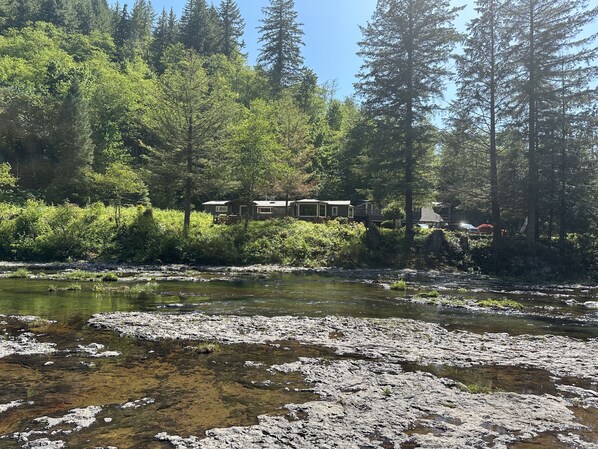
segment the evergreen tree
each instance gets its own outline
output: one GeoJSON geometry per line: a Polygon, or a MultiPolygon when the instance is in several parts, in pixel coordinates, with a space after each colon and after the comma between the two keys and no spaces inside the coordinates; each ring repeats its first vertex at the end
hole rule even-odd
{"type": "Polygon", "coordinates": [[[112,34],[113,30],[112,23],[112,15],[113,13],[108,4],[106,0],[91,0],[92,20],[92,29],[103,33],[112,34]]]}
{"type": "Polygon", "coordinates": [[[150,2],[143,0],[136,0],[131,14],[129,38],[126,44],[128,48],[128,52],[131,56],[136,55],[143,57],[146,61],[149,60],[149,48],[152,35],[152,28],[154,17],[154,12],[150,2]]]}
{"type": "Polygon", "coordinates": [[[78,0],[74,2],[73,11],[74,15],[76,19],[77,27],[78,31],[83,34],[89,35],[94,28],[94,14],[91,2],[90,0],[78,0]]]}
{"type": "Polygon", "coordinates": [[[205,0],[187,0],[181,17],[180,26],[180,42],[188,48],[195,50],[198,54],[206,56],[217,52],[218,44],[218,26],[216,13],[214,9],[208,7],[205,0]]]}
{"type": "Polygon", "coordinates": [[[77,12],[75,8],[79,6],[84,0],[77,2],[70,0],[42,0],[38,8],[35,8],[36,13],[34,13],[35,19],[51,23],[58,27],[62,27],[66,31],[72,33],[84,31],[81,26],[77,12]]]}
{"type": "Polygon", "coordinates": [[[300,48],[303,44],[302,39],[303,33],[302,28],[303,24],[297,21],[297,13],[295,9],[294,0],[270,0],[270,6],[262,8],[265,17],[261,20],[262,26],[258,28],[260,35],[259,41],[262,45],[257,61],[267,70],[273,91],[277,95],[285,88],[297,82],[300,78],[303,61],[300,48]]]}
{"type": "Polygon", "coordinates": [[[115,13],[115,22],[113,39],[116,46],[119,59],[123,61],[131,55],[127,53],[126,45],[129,41],[131,36],[131,18],[128,12],[126,3],[119,11],[119,6],[117,2],[115,13]]]}
{"type": "MultiPolygon", "coordinates": [[[[585,47],[592,38],[583,39],[579,38],[581,32],[587,24],[594,20],[598,12],[598,7],[588,10],[586,0],[520,0],[513,5],[512,15],[515,44],[514,60],[519,66],[510,83],[514,89],[514,96],[519,99],[519,109],[515,111],[520,121],[525,123],[523,129],[527,142],[528,176],[527,233],[528,245],[533,249],[539,233],[541,169],[542,160],[547,150],[546,145],[548,133],[542,131],[542,124],[554,106],[558,107],[558,99],[555,95],[558,89],[559,72],[565,63],[568,67],[590,60],[595,56],[594,50],[585,47]]],[[[546,168],[545,171],[549,177],[550,168],[546,168]]]]}
{"type": "Polygon", "coordinates": [[[245,23],[242,17],[238,6],[234,0],[222,0],[218,9],[218,16],[221,29],[219,47],[220,51],[229,59],[235,54],[239,53],[245,45],[242,39],[245,23]]]}
{"type": "Polygon", "coordinates": [[[458,36],[451,23],[459,9],[449,7],[449,0],[379,0],[371,22],[362,30],[364,39],[359,43],[361,49],[359,53],[365,60],[357,87],[365,99],[365,106],[371,117],[382,122],[389,140],[384,145],[393,149],[388,156],[396,160],[402,157],[404,170],[401,192],[405,199],[406,229],[406,244],[411,247],[414,238],[413,219],[415,176],[418,163],[418,151],[425,151],[429,137],[426,119],[435,106],[432,100],[442,93],[443,81],[448,74],[446,64],[458,36]]]}
{"type": "Polygon", "coordinates": [[[178,38],[178,34],[176,17],[171,7],[169,15],[164,8],[158,20],[155,28],[152,42],[150,48],[153,66],[158,73],[162,73],[165,67],[161,60],[167,48],[176,43],[178,38]]]}
{"type": "Polygon", "coordinates": [[[494,227],[493,235],[495,245],[501,239],[501,223],[498,184],[498,164],[497,135],[499,122],[503,115],[504,106],[506,99],[506,80],[510,74],[509,63],[509,34],[504,20],[507,3],[503,0],[478,0],[476,9],[478,16],[468,24],[468,34],[463,55],[458,59],[459,83],[459,99],[456,106],[462,115],[463,111],[467,114],[466,120],[471,121],[475,128],[482,130],[482,135],[474,130],[473,140],[484,139],[489,157],[489,172],[490,188],[489,196],[491,207],[491,221],[494,227]]]}
{"type": "Polygon", "coordinates": [[[150,127],[158,138],[158,143],[151,154],[152,163],[150,168],[159,176],[169,176],[176,172],[178,185],[169,188],[181,188],[184,212],[184,229],[188,231],[193,198],[211,182],[219,180],[226,165],[222,151],[225,146],[225,132],[234,112],[229,88],[220,76],[209,77],[203,66],[205,61],[192,50],[185,50],[173,47],[168,58],[171,62],[160,79],[160,88],[156,104],[151,109],[148,118],[150,127]]]}
{"type": "Polygon", "coordinates": [[[85,199],[85,189],[86,173],[91,167],[93,160],[94,148],[91,136],[92,132],[89,119],[87,103],[82,93],[79,81],[76,76],[72,79],[70,87],[57,113],[55,141],[55,164],[54,178],[51,189],[51,195],[54,200],[59,201],[66,199],[79,202],[85,199]]]}

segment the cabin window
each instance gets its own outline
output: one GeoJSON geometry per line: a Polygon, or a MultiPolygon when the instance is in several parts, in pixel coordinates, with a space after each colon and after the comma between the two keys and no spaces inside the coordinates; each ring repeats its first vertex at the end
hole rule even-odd
{"type": "Polygon", "coordinates": [[[247,211],[247,206],[245,205],[240,205],[240,214],[241,216],[245,216],[247,211]]]}
{"type": "Polygon", "coordinates": [[[327,206],[324,204],[320,204],[319,207],[319,216],[322,217],[326,217],[327,206]]]}
{"type": "Polygon", "coordinates": [[[332,206],[331,211],[331,215],[334,216],[338,216],[338,207],[336,206],[332,206]]]}
{"type": "Polygon", "coordinates": [[[354,207],[349,207],[349,218],[354,218],[354,207]]]}
{"type": "Polygon", "coordinates": [[[316,204],[299,204],[299,216],[302,217],[317,217],[318,215],[318,205],[316,204]]]}
{"type": "Polygon", "coordinates": [[[258,214],[272,214],[272,208],[270,207],[258,207],[258,214]]]}
{"type": "Polygon", "coordinates": [[[228,206],[216,206],[216,213],[228,213],[228,206]]]}

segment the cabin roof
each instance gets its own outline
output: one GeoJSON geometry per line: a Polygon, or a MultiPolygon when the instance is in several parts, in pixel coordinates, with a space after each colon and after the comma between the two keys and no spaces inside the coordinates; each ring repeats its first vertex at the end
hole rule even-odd
{"type": "Polygon", "coordinates": [[[327,204],[333,206],[349,206],[351,205],[351,201],[347,200],[334,200],[330,201],[323,201],[327,204]]]}
{"type": "Polygon", "coordinates": [[[324,202],[316,199],[302,199],[300,200],[295,201],[295,203],[319,203],[324,202]]]}
{"type": "MultiPolygon", "coordinates": [[[[259,207],[286,207],[287,203],[288,202],[282,201],[254,201],[253,204],[259,207]]],[[[291,204],[290,200],[289,202],[289,206],[291,204]]]]}
{"type": "Polygon", "coordinates": [[[435,223],[444,222],[443,218],[430,207],[422,207],[421,210],[421,217],[419,221],[419,222],[424,223],[435,223]]]}
{"type": "Polygon", "coordinates": [[[201,204],[205,206],[216,205],[229,205],[227,204],[231,202],[229,201],[208,201],[201,204]]]}

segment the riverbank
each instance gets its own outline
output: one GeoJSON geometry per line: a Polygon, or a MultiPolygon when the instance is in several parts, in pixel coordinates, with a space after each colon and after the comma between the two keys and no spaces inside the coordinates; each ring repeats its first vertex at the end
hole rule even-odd
{"type": "Polygon", "coordinates": [[[182,212],[138,207],[123,208],[117,221],[114,208],[95,203],[84,208],[72,205],[50,206],[30,200],[24,207],[0,203],[0,260],[12,261],[63,262],[81,261],[102,264],[108,263],[161,265],[171,263],[210,266],[235,266],[270,265],[313,268],[327,267],[354,268],[433,269],[471,271],[532,279],[589,279],[598,275],[598,248],[592,235],[571,235],[564,248],[551,241],[540,242],[533,255],[528,254],[525,242],[519,237],[506,237],[499,248],[492,248],[490,237],[474,238],[458,233],[427,230],[418,230],[412,251],[405,253],[404,230],[372,228],[368,230],[361,224],[333,220],[319,224],[289,218],[227,225],[215,224],[210,214],[192,213],[189,233],[182,232],[182,212]]]}

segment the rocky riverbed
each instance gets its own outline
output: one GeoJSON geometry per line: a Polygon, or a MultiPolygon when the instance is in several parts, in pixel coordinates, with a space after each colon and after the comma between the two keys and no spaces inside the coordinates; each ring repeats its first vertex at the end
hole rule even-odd
{"type": "Polygon", "coordinates": [[[114,313],[96,315],[89,321],[92,327],[111,329],[127,336],[151,340],[170,339],[282,345],[289,340],[332,348],[345,358],[336,360],[302,358],[295,362],[270,367],[272,373],[293,371],[303,374],[321,399],[303,404],[287,404],[288,416],[260,416],[258,425],[211,430],[205,435],[171,435],[163,432],[156,435],[157,440],[166,441],[178,449],[213,448],[276,448],[280,447],[363,448],[504,448],[508,445],[550,434],[557,443],[551,447],[596,448],[596,432],[592,427],[594,422],[582,422],[575,410],[584,410],[595,416],[598,375],[598,341],[554,336],[510,336],[506,334],[477,334],[461,331],[449,331],[435,324],[403,319],[372,319],[341,317],[310,318],[300,317],[263,317],[209,316],[201,314],[177,315],[142,313],[114,313]],[[482,366],[495,365],[545,371],[553,386],[549,394],[500,391],[488,391],[424,371],[435,365],[476,368],[482,366]]]}

